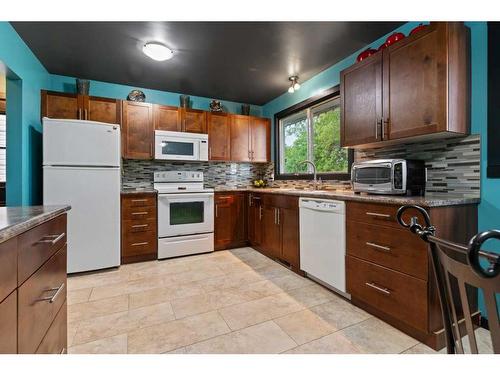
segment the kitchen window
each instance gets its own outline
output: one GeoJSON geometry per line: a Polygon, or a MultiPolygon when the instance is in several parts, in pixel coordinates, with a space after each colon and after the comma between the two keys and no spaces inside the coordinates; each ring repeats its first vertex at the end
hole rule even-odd
{"type": "Polygon", "coordinates": [[[276,141],[276,162],[275,179],[312,179],[313,166],[302,162],[309,159],[314,162],[317,168],[318,177],[325,179],[335,179],[344,180],[350,178],[350,169],[353,158],[353,151],[340,146],[340,99],[336,90],[322,97],[306,101],[280,113],[276,117],[277,128],[276,141]]]}

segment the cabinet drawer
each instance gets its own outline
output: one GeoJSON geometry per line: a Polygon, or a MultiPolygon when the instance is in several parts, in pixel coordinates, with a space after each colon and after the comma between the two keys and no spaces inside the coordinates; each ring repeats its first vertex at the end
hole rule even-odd
{"type": "MultiPolygon", "coordinates": [[[[347,219],[350,220],[372,224],[390,226],[395,228],[402,229],[396,219],[397,212],[401,205],[394,205],[378,204],[362,202],[347,202],[347,219]]],[[[424,223],[423,217],[417,211],[411,210],[407,210],[403,216],[404,221],[409,223],[409,219],[414,216],[417,216],[420,223],[424,223]]]]}
{"type": "Polygon", "coordinates": [[[144,232],[151,231],[156,231],[156,220],[154,219],[147,219],[143,220],[123,220],[122,223],[122,230],[126,233],[144,232]]]}
{"type": "Polygon", "coordinates": [[[66,300],[66,245],[51,258],[31,277],[22,285],[18,288],[18,322],[19,326],[18,333],[18,349],[19,353],[34,353],[38,347],[59,310],[66,300]]]}
{"type": "Polygon", "coordinates": [[[351,256],[347,256],[347,291],[354,297],[363,301],[378,310],[392,316],[397,319],[409,325],[421,330],[427,331],[427,282],[359,259],[351,256]]]}
{"type": "Polygon", "coordinates": [[[156,252],[158,239],[156,235],[156,231],[150,231],[146,232],[129,233],[125,234],[122,239],[122,256],[130,256],[146,254],[156,252]]]}
{"type": "Polygon", "coordinates": [[[298,197],[294,196],[275,194],[261,194],[261,203],[262,205],[278,207],[283,208],[289,208],[291,209],[298,208],[298,197]]]}
{"type": "Polygon", "coordinates": [[[122,207],[122,220],[141,220],[152,219],[156,220],[157,215],[156,206],[146,206],[142,207],[122,207]]]}
{"type": "Polygon", "coordinates": [[[36,352],[38,354],[62,354],[66,353],[67,347],[67,306],[65,302],[57,314],[57,315],[42,341],[36,352]]]}
{"type": "Polygon", "coordinates": [[[0,354],[13,354],[17,353],[17,292],[14,291],[0,303],[0,354]]]}
{"type": "Polygon", "coordinates": [[[130,196],[122,196],[122,206],[123,208],[140,207],[155,206],[156,204],[156,194],[133,194],[130,196]]]}
{"type": "Polygon", "coordinates": [[[24,233],[19,236],[18,249],[19,253],[18,258],[18,285],[20,285],[31,275],[58,250],[66,243],[66,214],[63,214],[24,233]]]}
{"type": "Polygon", "coordinates": [[[347,254],[355,256],[375,263],[422,279],[427,281],[428,269],[428,260],[427,247],[426,243],[417,236],[404,229],[398,229],[357,222],[348,220],[346,224],[347,244],[347,254]]]}
{"type": "Polygon", "coordinates": [[[12,291],[16,289],[17,285],[17,238],[15,237],[1,244],[0,245],[0,302],[9,295],[12,291]]]}

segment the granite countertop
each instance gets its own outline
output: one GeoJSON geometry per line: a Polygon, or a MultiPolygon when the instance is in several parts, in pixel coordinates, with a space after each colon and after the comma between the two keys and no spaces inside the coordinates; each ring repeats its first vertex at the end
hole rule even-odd
{"type": "Polygon", "coordinates": [[[423,196],[408,196],[386,195],[376,195],[363,193],[357,194],[349,190],[306,190],[291,188],[275,188],[227,187],[216,187],[215,192],[222,192],[241,191],[261,193],[269,193],[318,198],[345,200],[373,203],[400,204],[413,204],[425,207],[433,207],[448,206],[470,204],[478,204],[481,198],[473,198],[457,194],[443,193],[434,193],[423,196]]]}
{"type": "Polygon", "coordinates": [[[0,243],[5,241],[22,233],[42,223],[62,214],[72,208],[68,205],[62,206],[30,206],[8,207],[0,207],[0,243]]]}
{"type": "Polygon", "coordinates": [[[152,187],[146,187],[142,188],[138,187],[140,188],[122,188],[121,190],[121,194],[138,194],[142,193],[151,194],[157,194],[157,191],[152,187]]]}

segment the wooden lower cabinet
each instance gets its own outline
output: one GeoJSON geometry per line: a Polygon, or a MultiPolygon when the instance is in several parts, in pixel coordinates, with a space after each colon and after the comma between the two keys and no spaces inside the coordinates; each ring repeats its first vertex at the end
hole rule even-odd
{"type": "Polygon", "coordinates": [[[66,232],[66,214],[62,214],[19,235],[1,244],[2,260],[8,263],[16,271],[12,281],[11,272],[2,273],[0,280],[0,316],[0,353],[22,353],[26,354],[43,353],[62,353],[67,351],[67,307],[66,303],[67,291],[67,261],[66,236],[61,236],[54,233],[53,228],[66,232]],[[10,254],[15,254],[17,258],[17,264],[9,261],[10,254]],[[38,243],[38,248],[31,245],[38,243]],[[47,240],[58,238],[58,241],[47,240]],[[16,276],[22,274],[22,279],[16,276]],[[9,253],[8,258],[3,255],[9,253]]]}
{"type": "MultiPolygon", "coordinates": [[[[426,244],[410,231],[401,229],[396,220],[396,215],[399,205],[347,202],[346,225],[346,270],[347,292],[351,294],[351,302],[435,349],[441,349],[445,345],[440,308],[433,272],[429,262],[426,244]]],[[[437,229],[437,236],[452,241],[465,244],[477,231],[477,205],[464,205],[463,206],[433,207],[428,209],[431,221],[437,229]]],[[[477,291],[471,288],[468,292],[470,305],[475,317],[479,317],[477,306],[477,291]]],[[[404,218],[407,223],[414,213],[407,211],[404,218]]],[[[419,222],[424,223],[420,217],[419,222]]]]}
{"type": "Polygon", "coordinates": [[[158,238],[157,231],[157,194],[154,192],[142,192],[140,193],[127,193],[121,195],[121,264],[157,259],[158,238]]]}
{"type": "Polygon", "coordinates": [[[232,192],[230,193],[216,193],[215,196],[214,246],[215,250],[219,250],[237,247],[246,245],[247,240],[246,209],[245,198],[246,196],[244,192],[232,192]]]}
{"type": "Polygon", "coordinates": [[[262,237],[261,248],[262,252],[271,257],[279,257],[281,253],[281,229],[277,221],[277,217],[279,208],[273,206],[263,205],[262,208],[262,218],[261,222],[262,230],[262,237]]]}
{"type": "Polygon", "coordinates": [[[247,220],[248,236],[248,240],[251,246],[260,246],[262,241],[262,226],[261,224],[262,214],[261,197],[257,194],[252,193],[248,193],[248,201],[247,199],[248,207],[247,211],[248,213],[247,220]]]}

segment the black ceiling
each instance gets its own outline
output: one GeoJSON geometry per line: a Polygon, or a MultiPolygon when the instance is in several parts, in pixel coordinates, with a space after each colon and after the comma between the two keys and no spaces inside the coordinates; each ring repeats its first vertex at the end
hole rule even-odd
{"type": "Polygon", "coordinates": [[[50,73],[124,84],[134,86],[222,99],[261,105],[285,92],[288,87],[288,76],[296,74],[304,81],[402,24],[402,22],[12,22],[13,26],[50,73]],[[141,53],[142,45],[149,41],[160,41],[175,51],[172,60],[158,62],[150,59],[141,53]]]}

